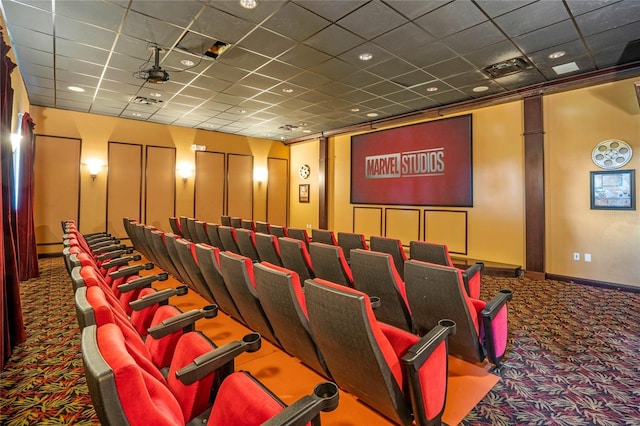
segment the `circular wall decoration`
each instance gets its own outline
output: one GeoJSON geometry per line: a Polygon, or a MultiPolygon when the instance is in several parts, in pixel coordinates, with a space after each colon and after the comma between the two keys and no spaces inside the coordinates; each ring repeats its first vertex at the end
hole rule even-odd
{"type": "Polygon", "coordinates": [[[303,179],[307,179],[310,175],[310,168],[306,163],[299,168],[299,176],[303,179]]]}
{"type": "Polygon", "coordinates": [[[629,162],[632,156],[632,150],[629,144],[621,140],[613,139],[606,140],[596,145],[592,152],[592,160],[597,166],[606,169],[614,169],[622,167],[629,162]]]}

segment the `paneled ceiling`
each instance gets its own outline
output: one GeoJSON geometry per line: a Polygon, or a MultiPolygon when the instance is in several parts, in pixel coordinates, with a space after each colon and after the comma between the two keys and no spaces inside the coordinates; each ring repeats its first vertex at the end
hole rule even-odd
{"type": "Polygon", "coordinates": [[[640,0],[258,0],[255,9],[244,9],[238,1],[58,0],[0,0],[5,22],[31,104],[269,139],[290,140],[372,121],[486,97],[494,97],[601,70],[624,67],[640,75],[640,0]],[[168,80],[160,85],[143,79],[154,65],[157,50],[159,67],[168,73],[168,80]],[[216,59],[203,54],[220,42],[227,44],[216,59]],[[520,71],[495,78],[486,68],[497,63],[504,63],[492,69],[498,72],[520,71]],[[80,93],[68,87],[84,89],[80,93]]]}

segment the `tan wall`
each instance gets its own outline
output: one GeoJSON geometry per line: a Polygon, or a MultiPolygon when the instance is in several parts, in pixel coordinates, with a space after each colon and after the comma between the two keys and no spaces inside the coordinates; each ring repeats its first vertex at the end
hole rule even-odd
{"type": "MultiPolygon", "coordinates": [[[[176,164],[184,163],[195,164],[195,153],[191,149],[192,144],[205,145],[209,151],[254,155],[254,164],[266,166],[268,156],[289,159],[288,148],[280,142],[160,124],[41,107],[33,107],[30,111],[36,125],[36,134],[82,139],[82,163],[91,158],[100,158],[106,165],[108,141],[113,141],[155,146],[176,147],[176,164]]],[[[81,168],[80,219],[81,231],[85,233],[103,231],[105,227],[106,207],[106,169],[96,180],[92,181],[84,164],[81,168]]],[[[190,216],[194,215],[194,177],[192,176],[184,185],[180,176],[176,185],[176,214],[190,216]]],[[[254,183],[254,220],[264,220],[266,213],[266,203],[265,186],[254,183]]],[[[166,229],[169,227],[167,218],[166,229]]]]}
{"type": "Polygon", "coordinates": [[[590,210],[590,171],[602,170],[591,161],[592,149],[600,142],[609,139],[620,139],[630,144],[634,152],[633,159],[621,169],[640,169],[640,108],[634,92],[633,82],[638,79],[630,79],[617,82],[544,97],[546,188],[547,231],[546,235],[547,273],[631,285],[640,286],[640,217],[637,186],[640,175],[636,175],[636,211],[590,210]],[[592,262],[584,262],[584,253],[592,254],[592,262]],[[573,252],[580,252],[580,261],[573,261],[573,252]]]}

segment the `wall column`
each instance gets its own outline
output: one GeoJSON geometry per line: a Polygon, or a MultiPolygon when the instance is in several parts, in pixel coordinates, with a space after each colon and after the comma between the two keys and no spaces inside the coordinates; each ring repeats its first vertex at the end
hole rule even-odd
{"type": "Polygon", "coordinates": [[[544,132],[542,94],[530,97],[524,98],[524,144],[525,166],[525,221],[526,275],[533,279],[545,279],[545,199],[544,176],[544,132]]]}
{"type": "Polygon", "coordinates": [[[318,173],[319,171],[318,180],[319,184],[318,188],[319,212],[319,229],[328,229],[328,199],[327,178],[328,172],[329,150],[328,138],[323,136],[319,138],[319,166],[318,173]]]}

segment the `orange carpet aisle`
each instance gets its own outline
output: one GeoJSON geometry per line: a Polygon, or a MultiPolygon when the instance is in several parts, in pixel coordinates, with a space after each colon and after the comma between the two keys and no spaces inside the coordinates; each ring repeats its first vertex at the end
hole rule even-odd
{"type": "MultiPolygon", "coordinates": [[[[245,370],[250,372],[286,403],[290,404],[300,397],[310,394],[316,384],[328,380],[263,338],[261,349],[254,353],[243,353],[236,361],[236,370],[245,370]]],[[[465,362],[453,357],[449,357],[449,379],[446,408],[442,420],[449,425],[458,425],[469,412],[487,393],[497,382],[500,378],[488,372],[488,366],[481,366],[465,362]]],[[[341,390],[339,406],[334,412],[322,413],[322,422],[325,426],[388,425],[392,423],[348,393],[341,390]]],[[[196,327],[206,335],[218,346],[240,339],[251,330],[220,311],[216,318],[199,320],[196,327]]],[[[191,289],[186,296],[170,298],[170,303],[178,307],[183,311],[200,308],[208,303],[191,289]]],[[[159,290],[175,287],[180,284],[170,277],[167,281],[154,283],[154,287],[159,290]]],[[[153,274],[160,272],[156,269],[146,273],[153,274]]]]}

